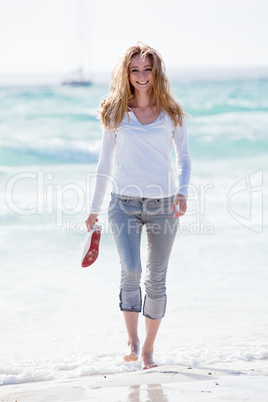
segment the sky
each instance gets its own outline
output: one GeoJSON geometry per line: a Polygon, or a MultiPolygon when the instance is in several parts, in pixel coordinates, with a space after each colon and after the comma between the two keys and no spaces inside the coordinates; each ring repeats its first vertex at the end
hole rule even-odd
{"type": "Polygon", "coordinates": [[[267,22],[268,8],[268,0],[137,0],[133,1],[119,0],[0,0],[0,74],[27,73],[67,73],[77,69],[81,63],[88,72],[110,71],[126,49],[140,41],[157,49],[164,58],[166,66],[171,68],[182,67],[233,67],[268,66],[268,26],[267,22]]]}

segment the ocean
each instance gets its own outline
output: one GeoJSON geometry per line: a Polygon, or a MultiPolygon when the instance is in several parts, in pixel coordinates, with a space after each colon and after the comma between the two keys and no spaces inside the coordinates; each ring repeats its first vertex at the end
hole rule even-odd
{"type": "MultiPolygon", "coordinates": [[[[93,266],[85,269],[80,266],[81,245],[86,235],[85,223],[94,185],[94,176],[100,148],[101,132],[97,111],[99,103],[108,92],[108,84],[99,83],[87,88],[74,88],[58,85],[0,86],[0,243],[1,257],[0,308],[1,345],[0,352],[0,384],[4,385],[38,381],[65,380],[98,374],[117,373],[140,369],[140,363],[124,364],[122,357],[126,351],[127,338],[122,315],[118,307],[120,264],[107,220],[107,209],[110,193],[108,189],[99,219],[103,226],[99,257],[93,266]]],[[[261,368],[268,371],[268,269],[267,227],[268,107],[268,79],[237,79],[198,80],[185,82],[171,81],[173,92],[182,103],[189,116],[187,123],[192,170],[187,213],[182,217],[169,264],[167,283],[168,302],[166,316],[162,321],[155,347],[155,359],[158,364],[211,365],[231,364],[235,367],[261,368]]],[[[142,259],[144,270],[146,262],[146,237],[144,229],[142,241],[142,259]]],[[[142,342],[144,338],[144,320],[141,315],[139,327],[142,342]]]]}

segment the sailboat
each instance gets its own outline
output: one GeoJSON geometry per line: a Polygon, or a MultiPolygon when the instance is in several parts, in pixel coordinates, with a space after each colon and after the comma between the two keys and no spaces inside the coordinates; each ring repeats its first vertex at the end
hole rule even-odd
{"type": "Polygon", "coordinates": [[[82,67],[78,67],[80,68],[75,72],[71,78],[66,80],[62,82],[62,85],[66,85],[78,87],[88,86],[92,85],[92,83],[91,81],[86,79],[85,76],[84,72],[82,67]]]}
{"type": "Polygon", "coordinates": [[[79,66],[77,70],[70,74],[70,77],[63,81],[61,85],[66,85],[70,86],[79,87],[89,86],[92,85],[92,82],[86,78],[85,69],[86,71],[85,64],[85,56],[87,53],[87,48],[86,37],[87,39],[86,30],[86,20],[85,22],[86,10],[84,0],[78,0],[77,4],[78,10],[78,19],[77,23],[78,27],[78,47],[77,45],[79,55],[78,57],[79,59],[78,64],[79,66]]]}

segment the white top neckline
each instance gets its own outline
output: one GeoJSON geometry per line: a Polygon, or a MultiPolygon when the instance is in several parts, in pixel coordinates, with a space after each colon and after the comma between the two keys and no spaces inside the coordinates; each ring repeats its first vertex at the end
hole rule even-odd
{"type": "Polygon", "coordinates": [[[160,118],[162,114],[162,112],[161,110],[157,118],[157,119],[150,123],[146,124],[142,124],[138,119],[136,115],[133,110],[129,107],[127,107],[131,110],[129,111],[132,112],[134,116],[134,117],[138,123],[142,126],[148,126],[157,122],[160,118]]]}

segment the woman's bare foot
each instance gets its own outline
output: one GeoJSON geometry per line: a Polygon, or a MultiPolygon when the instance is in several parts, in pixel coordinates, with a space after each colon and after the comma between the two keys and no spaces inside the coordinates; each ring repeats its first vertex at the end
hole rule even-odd
{"type": "Polygon", "coordinates": [[[158,365],[154,362],[153,357],[153,352],[147,352],[143,351],[142,354],[141,358],[142,362],[142,369],[144,370],[156,367],[158,367],[158,365]]]}
{"type": "Polygon", "coordinates": [[[128,341],[128,346],[130,346],[130,353],[124,356],[123,359],[125,362],[129,362],[136,361],[138,360],[139,352],[139,340],[133,342],[132,341],[128,341]]]}

